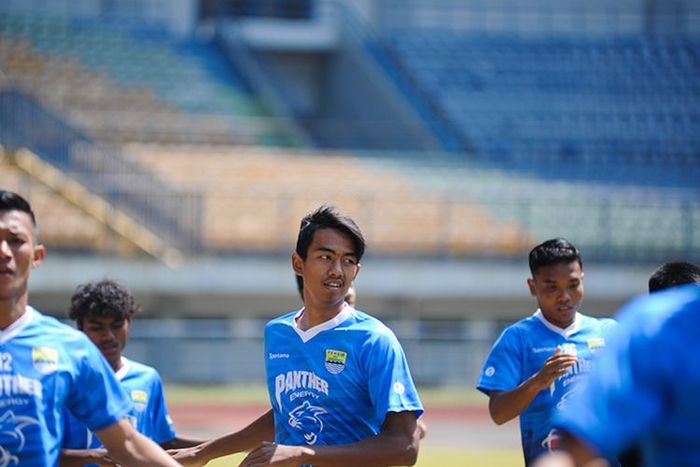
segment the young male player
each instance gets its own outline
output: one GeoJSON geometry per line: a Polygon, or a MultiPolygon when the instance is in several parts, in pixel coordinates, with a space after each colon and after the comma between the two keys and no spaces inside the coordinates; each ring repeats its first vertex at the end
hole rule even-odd
{"type": "Polygon", "coordinates": [[[541,467],[567,467],[577,465],[605,465],[600,456],[613,456],[622,452],[621,465],[674,466],[700,466],[700,404],[697,395],[700,390],[700,362],[692,350],[700,339],[700,267],[688,262],[668,262],[656,269],[649,279],[649,297],[640,297],[628,304],[619,314],[620,328],[585,388],[553,422],[563,431],[562,451],[553,456],[544,457],[536,464],[541,467]]]}
{"type": "Polygon", "coordinates": [[[131,408],[131,401],[127,398],[104,359],[85,335],[37,311],[28,305],[28,284],[31,271],[41,265],[46,250],[39,242],[35,217],[28,202],[16,193],[0,189],[0,382],[0,466],[57,466],[64,429],[64,406],[93,430],[105,445],[111,457],[119,464],[131,466],[178,466],[158,445],[134,430],[126,418],[131,408]]]}
{"type": "Polygon", "coordinates": [[[355,222],[332,208],[324,206],[304,218],[300,227],[295,251],[292,255],[292,267],[296,275],[303,278],[304,307],[269,322],[265,330],[265,355],[269,394],[272,409],[242,430],[174,454],[185,465],[203,465],[211,459],[236,452],[252,449],[241,465],[245,467],[264,465],[295,466],[301,465],[378,466],[413,465],[416,461],[419,439],[416,423],[423,409],[409,372],[403,350],[393,333],[378,320],[347,305],[343,299],[360,269],[360,262],[365,249],[365,241],[355,222]]]}
{"type": "MultiPolygon", "coordinates": [[[[110,365],[121,385],[132,401],[133,407],[128,417],[137,430],[166,449],[187,447],[199,444],[201,441],[176,437],[174,427],[167,410],[160,376],[154,368],[126,358],[122,354],[127,342],[133,315],[141,309],[130,292],[122,285],[112,280],[107,279],[96,282],[91,282],[78,287],[71,298],[69,316],[97,347],[110,365]]],[[[66,426],[61,457],[61,466],[83,465],[87,462],[106,461],[106,454],[100,442],[86,426],[69,413],[66,416],[66,426]]]]}
{"type": "Polygon", "coordinates": [[[533,248],[529,255],[529,265],[532,276],[527,281],[531,295],[535,297],[539,308],[534,314],[506,328],[494,345],[483,368],[477,388],[489,396],[489,411],[492,418],[499,425],[519,416],[522,447],[527,465],[540,454],[556,447],[560,436],[551,423],[554,413],[565,406],[569,397],[577,388],[583,375],[592,368],[594,356],[605,347],[605,335],[615,324],[613,320],[588,317],[579,312],[584,293],[582,262],[579,251],[565,239],[551,239],[533,248]]]}

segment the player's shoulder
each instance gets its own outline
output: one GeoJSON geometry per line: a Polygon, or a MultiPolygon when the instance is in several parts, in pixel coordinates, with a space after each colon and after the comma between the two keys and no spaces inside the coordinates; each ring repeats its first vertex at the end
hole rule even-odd
{"type": "Polygon", "coordinates": [[[124,358],[124,362],[129,366],[129,371],[135,373],[135,374],[159,376],[157,369],[144,363],[129,359],[124,358]]]}
{"type": "Polygon", "coordinates": [[[274,318],[268,321],[265,325],[266,329],[283,326],[285,327],[289,327],[293,326],[294,322],[294,318],[299,312],[299,310],[293,310],[295,311],[290,311],[284,314],[274,318]]]}
{"type": "Polygon", "coordinates": [[[689,324],[699,322],[700,310],[700,287],[694,284],[673,288],[638,297],[626,304],[617,316],[619,321],[632,328],[638,327],[653,329],[665,323],[679,322],[689,324]]]}
{"type": "Polygon", "coordinates": [[[358,343],[362,342],[369,343],[377,343],[382,342],[386,345],[396,345],[398,340],[395,334],[390,327],[379,319],[361,310],[354,309],[346,321],[338,326],[338,330],[343,331],[349,331],[349,335],[358,343]]]}
{"type": "Polygon", "coordinates": [[[503,334],[513,334],[528,333],[542,326],[541,320],[535,315],[530,315],[506,326],[503,331],[503,334]]]}
{"type": "Polygon", "coordinates": [[[608,317],[596,317],[582,314],[581,317],[582,323],[582,327],[586,329],[601,330],[608,330],[616,328],[619,325],[615,319],[608,317]]]}
{"type": "Polygon", "coordinates": [[[30,312],[33,313],[32,321],[30,327],[34,334],[40,335],[45,340],[52,340],[56,342],[62,342],[71,345],[86,345],[90,342],[85,334],[53,317],[44,314],[32,308],[30,312]]]}

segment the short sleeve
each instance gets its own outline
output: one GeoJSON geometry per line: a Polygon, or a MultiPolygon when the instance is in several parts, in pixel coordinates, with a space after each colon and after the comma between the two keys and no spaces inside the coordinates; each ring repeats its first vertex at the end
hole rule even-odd
{"type": "Polygon", "coordinates": [[[85,337],[82,344],[70,356],[75,366],[75,379],[69,393],[66,403],[68,408],[77,419],[85,424],[93,432],[112,425],[128,414],[131,408],[131,404],[116,378],[113,371],[97,348],[85,337]]]}
{"type": "Polygon", "coordinates": [[[153,440],[159,444],[174,439],[176,435],[172,421],[167,410],[162,382],[158,373],[155,371],[152,393],[154,407],[153,409],[154,427],[153,440]]]}
{"type": "Polygon", "coordinates": [[[511,390],[518,386],[523,380],[523,356],[520,343],[520,337],[516,328],[509,327],[505,329],[492,348],[483,367],[479,380],[477,384],[477,389],[488,395],[491,390],[504,391],[511,390]]]}
{"type": "Polygon", "coordinates": [[[388,412],[394,412],[415,411],[419,417],[424,410],[411,376],[403,349],[394,334],[387,327],[375,332],[374,336],[366,342],[363,351],[363,357],[366,364],[369,393],[375,412],[378,421],[383,422],[388,412]]]}

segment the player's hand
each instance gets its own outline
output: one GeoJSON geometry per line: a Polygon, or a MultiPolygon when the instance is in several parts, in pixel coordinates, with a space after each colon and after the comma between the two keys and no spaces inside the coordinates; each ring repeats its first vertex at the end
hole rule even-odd
{"type": "Polygon", "coordinates": [[[269,442],[264,442],[249,453],[238,467],[261,467],[265,466],[286,467],[298,467],[301,458],[308,450],[306,447],[281,445],[269,442]]]}
{"type": "Polygon", "coordinates": [[[86,459],[86,463],[91,463],[96,464],[100,467],[112,467],[120,465],[109,456],[107,450],[104,448],[100,448],[91,450],[91,455],[89,459],[86,459]]]}
{"type": "Polygon", "coordinates": [[[198,454],[199,450],[196,445],[195,447],[176,449],[172,449],[165,451],[170,455],[182,465],[186,467],[203,467],[207,462],[200,458],[198,454]]]}
{"type": "Polygon", "coordinates": [[[565,374],[568,368],[576,364],[576,356],[564,353],[558,347],[557,350],[547,359],[542,367],[535,377],[542,389],[546,388],[552,384],[555,380],[557,378],[565,374]]]}

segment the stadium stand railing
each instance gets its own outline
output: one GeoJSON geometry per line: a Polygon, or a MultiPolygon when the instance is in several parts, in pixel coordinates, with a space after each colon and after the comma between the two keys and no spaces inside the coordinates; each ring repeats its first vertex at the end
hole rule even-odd
{"type": "Polygon", "coordinates": [[[154,230],[169,244],[178,249],[193,251],[201,248],[200,229],[201,202],[198,193],[186,192],[172,188],[149,172],[145,172],[125,158],[117,148],[99,145],[21,92],[0,89],[0,142],[10,154],[24,148],[29,149],[68,177],[73,177],[94,194],[100,195],[114,206],[125,211],[154,230]]]}

